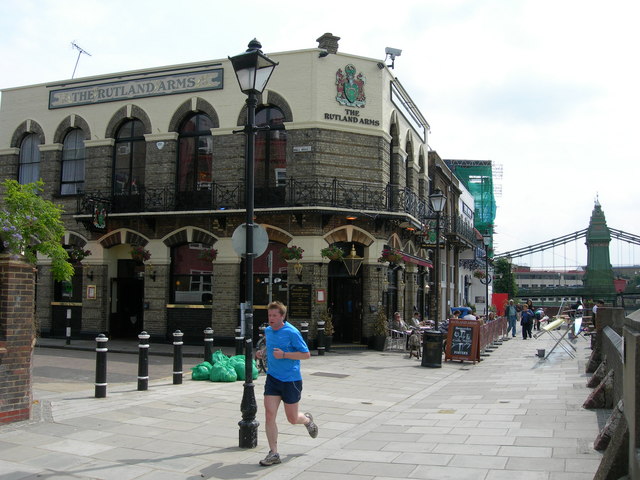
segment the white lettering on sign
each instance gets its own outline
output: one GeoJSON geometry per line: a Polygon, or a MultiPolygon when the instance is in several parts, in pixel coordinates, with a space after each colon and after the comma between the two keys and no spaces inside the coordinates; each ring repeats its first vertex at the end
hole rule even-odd
{"type": "Polygon", "coordinates": [[[293,147],[293,151],[294,153],[305,152],[310,152],[312,151],[312,147],[310,146],[295,146],[293,147]]]}
{"type": "Polygon", "coordinates": [[[156,96],[206,90],[223,89],[223,69],[218,68],[202,71],[153,77],[70,88],[51,90],[49,97],[49,109],[61,108],[89,104],[117,101],[142,97],[156,96]]]}

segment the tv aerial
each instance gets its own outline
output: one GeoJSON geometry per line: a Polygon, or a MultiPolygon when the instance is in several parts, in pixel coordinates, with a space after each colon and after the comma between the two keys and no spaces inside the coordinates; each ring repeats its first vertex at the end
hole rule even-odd
{"type": "Polygon", "coordinates": [[[89,56],[91,56],[91,54],[82,48],[74,41],[72,41],[71,44],[72,48],[74,48],[78,50],[78,55],[72,75],[72,79],[74,78],[79,61],[80,57],[83,53],[89,56]]]}

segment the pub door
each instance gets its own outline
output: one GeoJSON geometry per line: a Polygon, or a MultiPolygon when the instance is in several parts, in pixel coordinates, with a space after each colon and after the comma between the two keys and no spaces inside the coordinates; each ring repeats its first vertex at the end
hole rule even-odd
{"type": "Polygon", "coordinates": [[[341,262],[332,261],[330,265],[329,274],[329,290],[328,301],[331,311],[334,328],[333,343],[360,343],[362,339],[362,279],[361,274],[353,277],[348,276],[341,262]],[[333,268],[331,264],[336,264],[333,268]]]}
{"type": "Polygon", "coordinates": [[[136,338],[144,329],[143,317],[144,307],[144,281],[143,276],[138,274],[140,270],[144,273],[144,266],[139,266],[132,260],[118,260],[118,277],[111,280],[111,296],[110,335],[114,338],[136,338]]]}

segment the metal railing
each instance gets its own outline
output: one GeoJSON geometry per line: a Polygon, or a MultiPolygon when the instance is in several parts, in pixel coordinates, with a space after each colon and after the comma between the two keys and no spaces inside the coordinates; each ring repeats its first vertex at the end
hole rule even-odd
{"type": "MultiPolygon", "coordinates": [[[[411,216],[419,222],[434,218],[435,214],[430,209],[427,200],[421,198],[413,191],[407,188],[386,184],[340,180],[335,178],[324,180],[304,180],[290,179],[282,186],[261,187],[257,186],[255,190],[255,208],[314,207],[343,208],[347,210],[403,213],[411,216]]],[[[78,196],[76,215],[94,214],[95,210],[104,210],[108,213],[177,212],[211,210],[243,210],[245,206],[245,182],[214,182],[206,185],[206,188],[197,191],[177,192],[173,187],[142,187],[133,195],[119,195],[103,191],[88,191],[78,196]]],[[[472,244],[476,244],[475,233],[459,216],[453,217],[444,215],[440,217],[441,232],[445,235],[455,234],[472,244]]]]}
{"type": "MultiPolygon", "coordinates": [[[[314,206],[376,211],[399,212],[406,213],[418,219],[425,217],[429,212],[427,202],[409,189],[395,186],[364,182],[355,182],[335,179],[302,181],[290,178],[283,186],[269,187],[263,188],[257,185],[255,199],[257,208],[274,208],[304,206],[314,206]]],[[[141,187],[136,194],[120,195],[102,191],[88,191],[78,197],[77,214],[92,214],[97,205],[111,213],[157,212],[204,210],[245,209],[245,192],[244,182],[213,182],[200,191],[177,192],[172,187],[141,187]]]]}

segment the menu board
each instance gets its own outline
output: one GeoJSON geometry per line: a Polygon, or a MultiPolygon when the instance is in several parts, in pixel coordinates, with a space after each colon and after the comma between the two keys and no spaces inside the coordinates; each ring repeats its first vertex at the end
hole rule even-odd
{"type": "Polygon", "coordinates": [[[447,334],[447,343],[445,353],[445,360],[469,360],[475,362],[480,360],[478,348],[479,344],[479,328],[481,324],[476,320],[450,319],[447,334]]]}
{"type": "Polygon", "coordinates": [[[289,285],[288,317],[304,319],[311,319],[312,313],[312,285],[294,284],[296,285],[289,285]]]}

